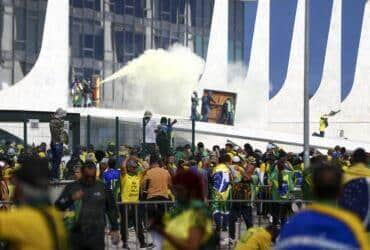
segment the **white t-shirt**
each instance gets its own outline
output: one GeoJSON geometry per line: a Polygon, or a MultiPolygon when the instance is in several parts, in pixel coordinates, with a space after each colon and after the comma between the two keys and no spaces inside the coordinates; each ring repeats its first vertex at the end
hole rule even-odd
{"type": "Polygon", "coordinates": [[[145,143],[156,143],[156,135],[155,131],[157,128],[157,124],[155,120],[150,119],[147,124],[145,130],[145,135],[146,133],[145,139],[145,143]]]}

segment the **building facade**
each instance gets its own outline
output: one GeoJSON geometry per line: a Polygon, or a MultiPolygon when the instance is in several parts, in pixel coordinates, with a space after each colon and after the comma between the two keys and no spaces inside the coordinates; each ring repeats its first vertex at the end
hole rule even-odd
{"type": "Polygon", "coordinates": [[[2,0],[0,3],[0,82],[0,88],[10,86],[24,78],[25,75],[31,70],[37,59],[40,51],[43,33],[46,9],[47,4],[47,0],[2,0]]]}
{"type": "MultiPolygon", "coordinates": [[[[1,86],[15,85],[11,88],[0,91],[0,108],[53,109],[57,107],[68,107],[70,84],[74,78],[89,78],[95,74],[107,77],[148,49],[167,48],[174,43],[180,43],[190,48],[207,61],[200,85],[212,88],[217,81],[227,84],[227,74],[230,63],[242,62],[246,77],[242,77],[244,86],[237,91],[251,93],[262,100],[258,106],[251,97],[251,104],[243,106],[257,109],[248,117],[254,122],[257,118],[253,116],[266,111],[265,128],[285,132],[301,133],[303,121],[302,111],[303,99],[305,4],[299,0],[260,0],[252,1],[229,0],[1,0],[0,5],[0,78],[1,86]]],[[[333,110],[343,110],[331,123],[329,136],[336,136],[341,129],[352,138],[362,139],[361,131],[369,131],[370,107],[368,100],[370,96],[369,72],[370,68],[370,2],[366,0],[312,0],[309,7],[314,16],[311,20],[310,33],[310,72],[311,117],[314,129],[320,116],[333,110]]],[[[103,108],[119,107],[116,103],[122,89],[119,80],[104,84],[102,92],[103,108]]]]}
{"type": "MultiPolygon", "coordinates": [[[[214,0],[69,0],[70,7],[69,28],[70,63],[70,80],[83,78],[88,79],[93,75],[99,75],[104,78],[112,74],[123,66],[129,61],[141,55],[145,50],[162,48],[166,49],[174,43],[178,43],[190,48],[201,57],[206,59],[214,4],[214,0]]],[[[0,16],[1,64],[0,68],[1,86],[6,87],[14,84],[21,80],[32,68],[36,61],[41,47],[46,10],[47,0],[1,0],[0,5],[0,16]]],[[[244,47],[249,45],[244,43],[244,2],[237,0],[229,0],[229,62],[244,61],[244,47]]],[[[120,83],[113,82],[104,87],[102,93],[102,99],[108,106],[114,102],[116,89],[120,83]]]]}
{"type": "MultiPolygon", "coordinates": [[[[131,60],[142,54],[145,50],[162,48],[166,49],[174,43],[178,43],[191,48],[196,53],[205,58],[207,52],[214,0],[104,0],[70,0],[70,41],[71,55],[70,66],[71,78],[89,78],[95,74],[104,78],[111,75],[131,60]]],[[[108,108],[115,103],[115,99],[120,95],[120,82],[113,82],[104,85],[101,95],[103,105],[108,108]]]]}

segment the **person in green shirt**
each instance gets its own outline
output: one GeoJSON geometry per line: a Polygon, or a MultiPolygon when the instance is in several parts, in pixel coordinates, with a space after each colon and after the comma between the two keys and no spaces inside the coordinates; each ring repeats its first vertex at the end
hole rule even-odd
{"type": "Polygon", "coordinates": [[[287,217],[291,210],[289,202],[285,202],[291,199],[291,193],[294,189],[292,177],[292,172],[286,169],[285,161],[279,160],[276,165],[272,167],[269,177],[269,183],[271,186],[272,199],[278,203],[272,203],[272,210],[273,224],[276,225],[281,224],[281,225],[285,224],[287,217]]]}

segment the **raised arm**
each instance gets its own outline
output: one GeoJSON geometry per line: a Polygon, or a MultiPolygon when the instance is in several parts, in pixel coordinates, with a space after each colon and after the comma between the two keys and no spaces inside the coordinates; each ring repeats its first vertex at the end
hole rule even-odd
{"type": "Polygon", "coordinates": [[[120,167],[121,171],[121,176],[125,176],[127,172],[127,165],[128,157],[126,157],[124,161],[122,163],[120,167]]]}

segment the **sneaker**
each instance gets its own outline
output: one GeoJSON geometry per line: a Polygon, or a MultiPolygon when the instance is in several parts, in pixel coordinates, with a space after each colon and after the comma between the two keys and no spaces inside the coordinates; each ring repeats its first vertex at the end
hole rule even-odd
{"type": "Polygon", "coordinates": [[[154,248],[154,244],[152,243],[149,244],[145,243],[144,244],[140,244],[140,249],[150,249],[154,248]]]}
{"type": "Polygon", "coordinates": [[[222,245],[234,246],[235,242],[235,239],[233,239],[229,237],[225,238],[222,242],[222,245]]]}
{"type": "Polygon", "coordinates": [[[122,249],[126,250],[130,250],[130,248],[129,248],[127,243],[123,243],[122,248],[122,249]]]}

